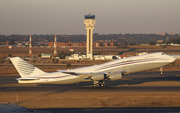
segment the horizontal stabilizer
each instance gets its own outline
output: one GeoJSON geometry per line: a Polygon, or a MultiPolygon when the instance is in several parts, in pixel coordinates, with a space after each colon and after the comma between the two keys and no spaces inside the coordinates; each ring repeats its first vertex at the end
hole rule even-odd
{"type": "Polygon", "coordinates": [[[39,80],[39,78],[18,78],[17,80],[25,81],[34,80],[39,80]]]}
{"type": "Polygon", "coordinates": [[[61,72],[65,71],[67,70],[58,70],[56,71],[61,72]]]}

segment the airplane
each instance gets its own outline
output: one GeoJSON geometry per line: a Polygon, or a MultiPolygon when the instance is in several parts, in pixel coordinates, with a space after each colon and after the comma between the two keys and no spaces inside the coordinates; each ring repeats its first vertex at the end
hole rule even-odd
{"type": "Polygon", "coordinates": [[[80,68],[64,70],[58,70],[58,72],[48,73],[41,70],[27,62],[22,59],[18,57],[14,57],[10,58],[10,59],[21,77],[17,79],[19,83],[25,83],[44,84],[57,84],[61,85],[66,84],[70,84],[84,82],[94,81],[93,83],[93,87],[99,87],[104,86],[105,83],[104,80],[112,80],[112,81],[121,79],[123,75],[145,71],[163,67],[164,66],[169,64],[175,61],[175,58],[166,54],[162,52],[158,52],[156,53],[152,53],[139,56],[134,56],[115,60],[102,64],[84,67],[80,68]]]}

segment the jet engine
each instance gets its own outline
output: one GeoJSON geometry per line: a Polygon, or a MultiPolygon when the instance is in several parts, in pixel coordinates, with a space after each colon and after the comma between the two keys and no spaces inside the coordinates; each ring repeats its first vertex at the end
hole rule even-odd
{"type": "Polygon", "coordinates": [[[108,78],[112,81],[116,80],[120,80],[122,77],[122,73],[113,73],[109,75],[108,78]]]}
{"type": "Polygon", "coordinates": [[[105,78],[104,74],[100,73],[96,74],[95,74],[91,76],[91,80],[96,81],[105,79],[105,78]]]}

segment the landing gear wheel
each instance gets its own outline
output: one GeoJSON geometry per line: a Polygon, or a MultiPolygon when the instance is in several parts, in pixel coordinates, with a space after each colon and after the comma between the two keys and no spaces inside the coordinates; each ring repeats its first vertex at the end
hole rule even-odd
{"type": "Polygon", "coordinates": [[[105,83],[105,81],[104,83],[101,79],[101,81],[94,81],[93,86],[94,87],[103,87],[105,83]]]}
{"type": "Polygon", "coordinates": [[[97,83],[98,84],[93,84],[93,87],[99,87],[101,86],[97,83]]]}
{"type": "Polygon", "coordinates": [[[100,81],[99,84],[102,88],[103,87],[105,83],[106,82],[100,81]]]}
{"type": "Polygon", "coordinates": [[[160,75],[164,74],[163,73],[163,67],[161,67],[160,70],[160,75]]]}

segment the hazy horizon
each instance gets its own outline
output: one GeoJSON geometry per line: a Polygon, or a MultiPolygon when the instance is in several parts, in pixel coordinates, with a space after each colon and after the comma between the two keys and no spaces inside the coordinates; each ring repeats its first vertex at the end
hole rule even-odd
{"type": "Polygon", "coordinates": [[[180,12],[179,14],[180,9],[179,4],[180,4],[180,0],[118,0],[52,0],[54,1],[46,0],[0,0],[0,13],[1,17],[0,22],[0,35],[6,35],[17,34],[22,35],[35,34],[39,35],[41,34],[46,35],[46,34],[69,35],[86,35],[86,30],[84,24],[84,16],[90,12],[95,15],[96,22],[94,30],[94,33],[105,34],[124,34],[128,33],[133,34],[151,34],[163,33],[167,32],[169,35],[171,31],[175,34],[180,34],[180,12]]]}

